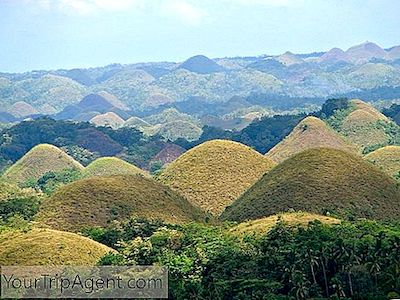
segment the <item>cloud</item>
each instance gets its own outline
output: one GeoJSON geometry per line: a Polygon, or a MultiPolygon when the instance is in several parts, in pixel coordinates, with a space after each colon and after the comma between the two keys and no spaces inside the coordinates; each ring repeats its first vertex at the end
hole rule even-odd
{"type": "Polygon", "coordinates": [[[199,25],[203,19],[205,17],[209,14],[203,9],[194,5],[187,1],[181,0],[164,0],[159,3],[161,3],[160,9],[162,14],[166,16],[175,18],[189,25],[199,25]]]}

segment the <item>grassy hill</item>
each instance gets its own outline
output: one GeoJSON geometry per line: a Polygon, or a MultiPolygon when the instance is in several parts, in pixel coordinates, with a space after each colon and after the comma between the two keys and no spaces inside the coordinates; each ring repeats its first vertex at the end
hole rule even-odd
{"type": "Polygon", "coordinates": [[[374,151],[363,157],[374,164],[383,171],[391,176],[399,178],[400,172],[400,146],[388,146],[381,148],[374,151]]]}
{"type": "Polygon", "coordinates": [[[25,117],[31,115],[38,114],[39,112],[31,105],[23,101],[19,101],[19,102],[14,103],[9,110],[9,113],[16,117],[25,117]]]}
{"type": "Polygon", "coordinates": [[[203,55],[199,55],[192,57],[187,60],[180,65],[179,67],[190,71],[193,72],[203,74],[207,74],[216,72],[220,72],[224,70],[224,68],[212,60],[207,57],[203,55]]]}
{"type": "Polygon", "coordinates": [[[294,226],[300,225],[304,226],[308,225],[311,221],[319,221],[324,224],[336,224],[340,223],[340,220],[327,216],[304,212],[295,212],[291,213],[283,213],[259,219],[243,222],[233,227],[230,231],[235,234],[243,235],[248,234],[263,235],[267,233],[279,222],[284,222],[285,225],[294,226]]]}
{"type": "Polygon", "coordinates": [[[193,141],[198,139],[202,133],[202,129],[196,125],[194,123],[180,120],[175,120],[177,121],[172,121],[167,123],[161,124],[155,133],[163,137],[168,140],[173,141],[177,140],[179,138],[184,138],[189,141],[193,141]]]}
{"type": "Polygon", "coordinates": [[[265,156],[278,163],[296,154],[308,149],[322,147],[333,148],[355,153],[358,149],[356,147],[346,142],[343,138],[330,128],[321,120],[315,117],[307,117],[300,122],[286,138],[270,150],[265,156]]]}
{"type": "Polygon", "coordinates": [[[251,219],[256,219],[291,210],[311,212],[321,214],[328,212],[343,216],[350,215],[378,219],[387,219],[400,218],[400,187],[396,181],[371,164],[352,154],[335,149],[319,148],[302,152],[285,161],[266,174],[229,207],[222,213],[222,219],[241,221],[251,219]]]}
{"type": "Polygon", "coordinates": [[[95,265],[101,257],[110,252],[114,252],[114,250],[106,246],[85,237],[72,233],[47,229],[34,228],[28,231],[11,230],[5,231],[0,234],[0,265],[9,266],[21,266],[44,265],[48,266],[67,265],[95,265]]]}
{"type": "Polygon", "coordinates": [[[173,144],[168,144],[151,159],[150,163],[160,162],[163,165],[169,164],[175,160],[180,156],[186,151],[185,149],[177,145],[173,144]]]}
{"type": "Polygon", "coordinates": [[[370,105],[360,100],[350,100],[350,108],[345,111],[338,112],[333,116],[329,122],[333,119],[338,120],[335,125],[338,131],[347,138],[347,140],[360,147],[363,152],[367,153],[380,147],[391,144],[396,144],[400,143],[400,127],[370,105]]]}
{"type": "Polygon", "coordinates": [[[137,175],[120,175],[107,177],[96,177],[80,180],[60,188],[48,200],[43,203],[37,220],[57,229],[78,231],[85,227],[98,226],[106,226],[110,221],[127,219],[132,216],[143,217],[150,219],[160,219],[167,222],[178,223],[188,222],[201,219],[202,213],[181,196],[167,187],[149,178],[137,175]]]}
{"type": "Polygon", "coordinates": [[[90,124],[91,122],[97,126],[108,126],[114,129],[118,129],[119,127],[123,126],[124,122],[125,122],[120,116],[113,112],[108,112],[104,114],[97,115],[90,120],[90,124]]]}
{"type": "Polygon", "coordinates": [[[81,165],[71,157],[55,146],[47,144],[41,144],[34,147],[19,160],[8,169],[3,175],[6,180],[16,183],[22,183],[30,179],[38,179],[47,172],[54,171],[61,171],[67,169],[73,169],[82,170],[83,166],[81,165]]]}
{"type": "Polygon", "coordinates": [[[248,147],[242,144],[235,142],[223,140],[212,140],[204,143],[188,151],[166,167],[161,174],[158,179],[183,195],[192,203],[213,214],[218,215],[242,193],[262,176],[266,172],[274,166],[274,163],[259,153],[248,147]]]}
{"type": "Polygon", "coordinates": [[[118,158],[114,157],[103,157],[97,159],[91,163],[84,169],[82,173],[83,177],[103,176],[120,175],[131,175],[140,174],[144,176],[149,176],[146,172],[135,166],[118,158]]]}

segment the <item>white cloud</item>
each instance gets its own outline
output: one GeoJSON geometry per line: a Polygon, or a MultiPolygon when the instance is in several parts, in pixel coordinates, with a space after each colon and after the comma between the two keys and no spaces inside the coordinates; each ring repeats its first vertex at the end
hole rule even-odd
{"type": "Polygon", "coordinates": [[[196,25],[200,24],[203,18],[207,16],[207,12],[201,8],[194,5],[187,1],[181,0],[162,0],[160,8],[162,14],[171,17],[178,19],[185,23],[189,25],[196,25]]]}

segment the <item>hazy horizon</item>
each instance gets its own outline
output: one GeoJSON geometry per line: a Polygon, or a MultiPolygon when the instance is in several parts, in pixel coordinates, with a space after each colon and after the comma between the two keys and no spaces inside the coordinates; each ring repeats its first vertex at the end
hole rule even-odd
{"type": "Polygon", "coordinates": [[[390,0],[347,1],[341,0],[316,1],[272,0],[222,0],[216,1],[206,0],[201,2],[189,0],[20,0],[13,1],[5,0],[0,3],[0,35],[2,39],[0,46],[0,72],[22,72],[34,70],[46,70],[94,67],[117,63],[125,64],[143,62],[171,61],[178,62],[195,55],[202,54],[212,58],[219,57],[254,56],[265,54],[276,55],[289,51],[296,53],[307,53],[325,51],[337,46],[344,50],[368,40],[386,48],[400,44],[399,36],[400,20],[398,13],[400,9],[400,1],[390,0]]]}

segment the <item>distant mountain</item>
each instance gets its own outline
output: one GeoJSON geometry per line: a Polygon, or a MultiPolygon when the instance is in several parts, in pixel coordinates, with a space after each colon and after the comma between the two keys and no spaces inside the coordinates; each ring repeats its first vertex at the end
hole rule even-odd
{"type": "Polygon", "coordinates": [[[187,60],[180,65],[179,68],[185,69],[189,71],[201,74],[208,74],[217,72],[221,72],[225,69],[224,68],[207,57],[203,55],[199,55],[192,57],[187,60]]]}
{"type": "Polygon", "coordinates": [[[33,106],[23,101],[19,101],[19,102],[14,103],[9,110],[9,113],[16,117],[24,117],[37,114],[39,113],[33,106]]]}
{"type": "Polygon", "coordinates": [[[304,60],[292,53],[288,51],[288,52],[285,53],[275,58],[275,60],[276,60],[284,65],[289,66],[297,64],[300,64],[304,62],[304,60]]]}
{"type": "Polygon", "coordinates": [[[396,46],[394,47],[393,47],[389,50],[388,54],[389,58],[393,60],[400,59],[400,46],[396,46]]]}
{"type": "Polygon", "coordinates": [[[345,61],[348,61],[348,57],[347,55],[342,49],[338,48],[333,48],[327,52],[320,57],[319,61],[324,62],[345,61]]]}
{"type": "Polygon", "coordinates": [[[349,61],[356,63],[360,63],[367,62],[373,58],[379,58],[383,59],[387,58],[387,54],[386,51],[379,46],[371,42],[366,42],[359,45],[354,46],[345,51],[349,61]]]}

